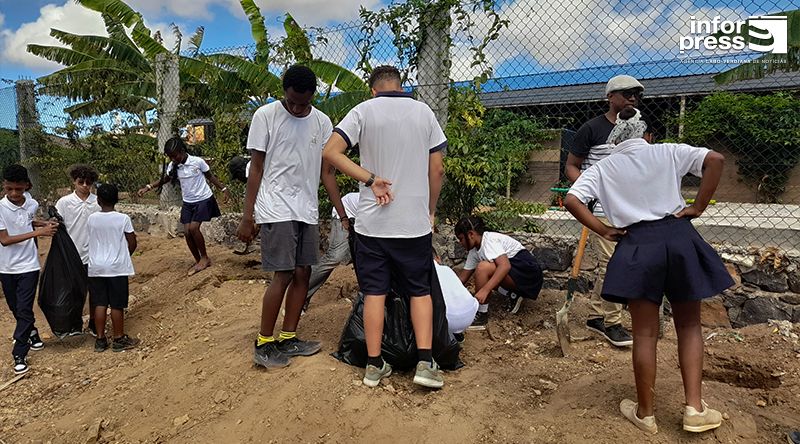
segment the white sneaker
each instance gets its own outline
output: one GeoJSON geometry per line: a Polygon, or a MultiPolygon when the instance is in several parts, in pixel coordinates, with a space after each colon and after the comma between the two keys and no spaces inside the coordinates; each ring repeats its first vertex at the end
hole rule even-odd
{"type": "Polygon", "coordinates": [[[656,434],[658,430],[654,415],[641,418],[637,417],[638,403],[628,399],[623,399],[620,404],[620,410],[622,414],[641,430],[642,430],[650,434],[656,434]]]}
{"type": "Polygon", "coordinates": [[[698,433],[718,428],[722,423],[722,415],[719,411],[709,408],[705,401],[701,400],[703,411],[699,412],[694,408],[687,405],[684,410],[683,423],[683,429],[686,431],[698,433]]]}

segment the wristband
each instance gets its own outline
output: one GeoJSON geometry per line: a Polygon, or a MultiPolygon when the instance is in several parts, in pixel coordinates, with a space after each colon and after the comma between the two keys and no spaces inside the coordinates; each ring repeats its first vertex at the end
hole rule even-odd
{"type": "Polygon", "coordinates": [[[148,191],[152,189],[152,187],[149,183],[145,185],[147,186],[146,187],[148,191]]]}
{"type": "Polygon", "coordinates": [[[222,193],[223,191],[223,193],[227,191],[228,189],[227,187],[223,187],[221,190],[222,193]]]}
{"type": "Polygon", "coordinates": [[[373,172],[370,176],[370,178],[365,182],[365,186],[367,187],[371,187],[372,186],[374,182],[376,177],[374,173],[373,172]]]}

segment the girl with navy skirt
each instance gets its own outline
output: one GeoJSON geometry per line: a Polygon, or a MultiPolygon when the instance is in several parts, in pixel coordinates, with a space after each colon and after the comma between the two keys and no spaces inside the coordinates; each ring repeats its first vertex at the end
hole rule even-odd
{"type": "Polygon", "coordinates": [[[494,288],[507,290],[512,302],[510,309],[513,314],[519,310],[523,298],[536,299],[542,287],[543,277],[540,266],[528,250],[518,241],[507,235],[486,230],[483,220],[477,216],[462,218],[456,225],[454,230],[459,243],[469,252],[465,264],[458,277],[465,285],[474,273],[475,281],[475,297],[480,305],[475,319],[469,330],[484,330],[488,320],[488,296],[494,288]]]}
{"type": "Polygon", "coordinates": [[[609,262],[601,294],[608,301],[628,304],[633,324],[633,363],[638,402],[626,399],[619,404],[622,414],[639,428],[653,434],[657,432],[654,410],[656,363],[656,348],[659,330],[659,308],[663,294],[670,300],[678,341],[678,352],[686,402],[683,419],[683,429],[692,432],[711,430],[721,425],[722,415],[706,405],[701,396],[703,357],[703,341],[700,320],[700,300],[714,296],[734,284],[718,255],[694,229],[691,220],[703,213],[718,185],[725,157],[716,152],[683,144],[650,144],[642,138],[646,129],[638,110],[630,108],[621,112],[608,141],[617,145],[615,152],[585,171],[570,189],[564,205],[580,222],[608,240],[617,241],[617,247],[609,262]],[[687,207],[680,191],[681,178],[688,173],[703,178],[694,204],[687,207]],[[604,225],[584,205],[595,199],[601,202],[611,226],[604,225]]]}
{"type": "Polygon", "coordinates": [[[202,158],[188,154],[186,146],[179,137],[174,137],[165,142],[164,151],[171,161],[167,168],[165,176],[153,183],[149,183],[138,191],[139,196],[170,182],[179,182],[181,187],[183,201],[180,218],[180,223],[184,225],[186,243],[196,262],[188,270],[189,276],[212,265],[207,253],[204,237],[200,229],[201,224],[221,215],[217,202],[206,180],[208,180],[224,193],[224,201],[228,201],[230,197],[228,190],[210,170],[209,166],[202,158]]]}

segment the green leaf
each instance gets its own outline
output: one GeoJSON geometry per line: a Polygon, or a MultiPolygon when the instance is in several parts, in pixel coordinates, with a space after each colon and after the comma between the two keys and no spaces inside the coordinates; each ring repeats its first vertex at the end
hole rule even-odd
{"type": "Polygon", "coordinates": [[[94,59],[93,57],[87,54],[79,52],[69,48],[54,46],[47,46],[32,44],[27,45],[27,51],[32,54],[63,65],[72,65],[94,59]]]}
{"type": "Polygon", "coordinates": [[[283,92],[281,79],[262,66],[244,58],[228,54],[221,53],[206,56],[207,59],[218,65],[231,70],[237,74],[237,76],[249,84],[253,89],[253,94],[275,97],[281,97],[283,92]]]}
{"type": "Polygon", "coordinates": [[[127,4],[120,0],[74,0],[79,4],[87,8],[98,12],[107,14],[113,17],[126,26],[130,27],[142,22],[142,15],[131,8],[127,4]]]}
{"type": "Polygon", "coordinates": [[[91,35],[78,35],[62,31],[55,29],[51,29],[51,35],[63,43],[70,46],[74,50],[91,55],[95,58],[112,58],[128,65],[137,70],[147,71],[150,69],[148,61],[139,50],[131,43],[126,42],[107,37],[91,35]]]}
{"type": "Polygon", "coordinates": [[[325,83],[335,87],[342,91],[349,92],[361,91],[369,93],[370,89],[366,83],[358,76],[345,68],[330,62],[322,60],[310,60],[305,64],[313,70],[316,75],[325,83]]]}
{"type": "Polygon", "coordinates": [[[192,53],[192,57],[196,57],[199,55],[204,36],[204,26],[199,26],[195,32],[189,40],[189,48],[192,53]]]}
{"type": "Polygon", "coordinates": [[[240,0],[243,9],[249,20],[251,27],[251,32],[256,48],[255,62],[260,65],[267,66],[269,58],[270,47],[267,30],[264,24],[264,19],[260,10],[253,0],[240,0]]]}
{"type": "Polygon", "coordinates": [[[306,33],[288,12],[284,21],[284,28],[287,34],[285,42],[285,46],[289,48],[297,63],[305,65],[312,59],[312,56],[309,39],[306,33]]]}
{"type": "Polygon", "coordinates": [[[135,25],[132,31],[132,37],[135,43],[143,50],[145,55],[149,58],[155,58],[156,55],[169,53],[169,51],[158,41],[154,38],[150,36],[150,30],[147,28],[140,22],[135,25]]]}

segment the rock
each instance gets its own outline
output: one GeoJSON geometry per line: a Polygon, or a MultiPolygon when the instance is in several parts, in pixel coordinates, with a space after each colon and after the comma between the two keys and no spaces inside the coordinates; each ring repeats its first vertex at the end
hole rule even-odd
{"type": "Polygon", "coordinates": [[[189,421],[190,417],[189,419],[188,413],[184,415],[179,417],[174,418],[173,423],[174,426],[178,427],[185,424],[189,421]]]}
{"type": "Polygon", "coordinates": [[[780,320],[790,320],[793,314],[787,311],[786,306],[776,298],[764,295],[750,299],[743,304],[741,312],[736,319],[734,327],[742,326],[760,323],[766,323],[769,319],[780,320]]]}
{"type": "Polygon", "coordinates": [[[795,307],[793,311],[793,313],[792,322],[796,323],[800,323],[800,307],[795,307]]]}
{"type": "Polygon", "coordinates": [[[732,289],[738,288],[737,287],[741,286],[742,281],[738,271],[735,265],[730,263],[724,263],[725,266],[732,279],[733,279],[735,284],[732,289]]]}
{"type": "Polygon", "coordinates": [[[557,243],[555,247],[540,246],[535,247],[531,252],[536,259],[543,270],[565,271],[571,266],[572,260],[572,250],[565,248],[559,248],[557,243]]]}
{"type": "Polygon", "coordinates": [[[740,265],[746,268],[752,268],[755,264],[755,260],[752,255],[735,254],[723,252],[719,254],[723,261],[740,265]]]}
{"type": "Polygon", "coordinates": [[[216,308],[211,301],[207,298],[202,298],[196,302],[197,305],[202,308],[209,312],[216,310],[216,308]]]}
{"type": "Polygon", "coordinates": [[[769,273],[759,269],[754,269],[754,270],[741,274],[742,281],[757,286],[762,289],[768,291],[782,293],[789,290],[787,276],[783,273],[769,273]]]}
{"type": "Polygon", "coordinates": [[[792,293],[787,293],[780,296],[780,300],[788,304],[796,305],[800,305],[800,294],[792,293]]]}
{"type": "Polygon", "coordinates": [[[795,272],[789,274],[788,276],[787,283],[791,292],[795,293],[800,293],[800,272],[795,271],[795,272]]]}
{"type": "Polygon", "coordinates": [[[716,297],[702,300],[701,305],[701,324],[705,327],[714,328],[718,327],[731,328],[731,323],[728,316],[728,312],[724,305],[721,297],[716,297]]]}
{"type": "Polygon", "coordinates": [[[598,354],[593,355],[588,358],[589,361],[597,364],[601,364],[606,362],[610,359],[605,355],[600,353],[596,353],[598,354]]]}
{"type": "Polygon", "coordinates": [[[84,439],[84,444],[92,444],[97,443],[100,438],[102,432],[103,424],[103,418],[98,418],[100,419],[95,420],[92,424],[88,429],[88,433],[85,440],[84,439]]]}
{"type": "Polygon", "coordinates": [[[224,402],[227,401],[229,396],[227,392],[223,390],[219,390],[213,395],[213,399],[215,403],[219,404],[224,402]]]}
{"type": "Polygon", "coordinates": [[[761,399],[759,399],[756,403],[757,406],[762,407],[766,407],[767,404],[765,400],[761,399]]]}
{"type": "Polygon", "coordinates": [[[723,419],[726,420],[730,420],[730,416],[727,412],[723,412],[722,415],[723,419]]]}
{"type": "MultiPolygon", "coordinates": [[[[741,293],[737,292],[727,292],[722,294],[723,304],[726,309],[730,309],[736,307],[740,307],[748,300],[747,296],[741,293]]],[[[735,316],[730,318],[735,319],[735,316]]]]}
{"type": "Polygon", "coordinates": [[[758,437],[758,427],[752,415],[746,414],[739,418],[735,418],[731,421],[735,434],[743,440],[756,440],[758,437]]]}

